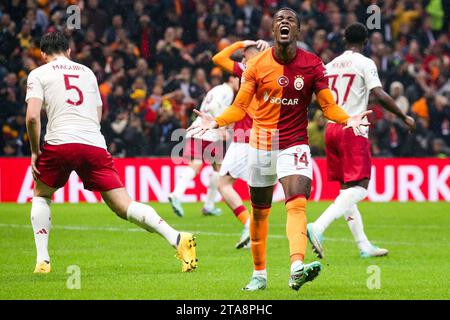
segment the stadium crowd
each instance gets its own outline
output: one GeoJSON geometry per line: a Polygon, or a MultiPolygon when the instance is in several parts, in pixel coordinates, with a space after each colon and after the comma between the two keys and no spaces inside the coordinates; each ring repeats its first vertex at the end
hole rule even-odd
{"type": "MultiPolygon", "coordinates": [[[[417,119],[417,130],[412,134],[392,115],[370,100],[372,110],[370,136],[373,155],[387,157],[450,157],[450,1],[442,0],[419,1],[415,0],[356,1],[352,0],[328,1],[287,0],[283,1],[263,0],[82,0],[0,0],[0,156],[21,156],[30,154],[25,124],[26,105],[24,101],[27,74],[41,64],[39,41],[42,34],[54,30],[64,30],[71,38],[71,58],[90,67],[97,76],[104,107],[101,126],[110,151],[115,157],[154,156],[168,155],[176,141],[171,141],[171,133],[178,128],[186,128],[192,120],[193,108],[198,107],[209,89],[223,82],[224,74],[222,70],[214,66],[211,59],[215,53],[237,40],[260,39],[271,41],[271,17],[278,7],[290,6],[300,14],[302,25],[301,37],[298,41],[298,46],[318,54],[326,64],[343,51],[343,32],[346,25],[358,21],[366,23],[372,14],[366,8],[372,4],[379,4],[381,21],[380,28],[370,30],[370,41],[364,53],[376,62],[384,87],[395,99],[400,107],[417,119]],[[77,4],[81,9],[81,29],[67,29],[67,6],[77,4]]],[[[314,155],[324,155],[324,127],[326,122],[314,102],[310,109],[310,142],[314,155]]]]}

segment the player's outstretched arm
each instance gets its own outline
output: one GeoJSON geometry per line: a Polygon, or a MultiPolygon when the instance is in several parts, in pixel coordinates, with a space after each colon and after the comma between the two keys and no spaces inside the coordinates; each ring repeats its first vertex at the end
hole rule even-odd
{"type": "Polygon", "coordinates": [[[355,116],[350,117],[341,107],[337,105],[331,93],[330,89],[326,88],[327,89],[323,89],[317,93],[317,99],[320,106],[326,118],[332,121],[334,121],[340,124],[345,124],[344,129],[352,128],[355,135],[360,136],[364,134],[362,127],[371,125],[370,124],[365,117],[372,112],[371,110],[367,111],[355,116]]]}
{"type": "MultiPolygon", "coordinates": [[[[238,41],[229,46],[228,46],[222,50],[212,57],[212,62],[225,70],[230,73],[233,73],[234,65],[234,60],[231,59],[231,56],[238,50],[245,47],[245,41],[238,41]]],[[[252,43],[256,44],[253,40],[252,43]]]]}
{"type": "Polygon", "coordinates": [[[40,173],[36,167],[36,161],[40,154],[40,142],[41,122],[40,117],[42,106],[43,101],[38,98],[31,98],[27,100],[26,124],[28,136],[29,137],[31,152],[31,162],[32,174],[35,180],[40,173]]]}
{"type": "Polygon", "coordinates": [[[415,120],[411,117],[403,113],[399,107],[398,107],[393,98],[386,93],[383,89],[382,87],[376,87],[371,90],[371,92],[386,110],[387,110],[398,116],[409,128],[411,130],[415,130],[416,125],[415,124],[415,120]]]}
{"type": "Polygon", "coordinates": [[[193,125],[186,130],[188,131],[192,131],[192,135],[203,135],[208,130],[227,126],[241,120],[245,117],[247,109],[252,99],[255,92],[255,87],[254,66],[249,66],[243,76],[245,81],[242,84],[232,105],[226,108],[222,114],[215,118],[212,116],[203,112],[196,110],[193,111],[201,118],[201,123],[193,125]]]}
{"type": "Polygon", "coordinates": [[[225,70],[230,73],[234,73],[234,65],[235,61],[231,59],[231,56],[238,50],[249,46],[256,45],[259,51],[263,51],[269,47],[269,45],[266,41],[262,40],[252,41],[254,40],[247,40],[241,41],[236,42],[229,46],[225,48],[212,57],[212,62],[225,70]]]}
{"type": "Polygon", "coordinates": [[[186,130],[191,133],[191,136],[198,135],[196,136],[201,136],[208,130],[215,129],[226,126],[232,123],[240,121],[244,118],[246,113],[244,109],[237,107],[233,104],[226,109],[219,117],[215,118],[209,114],[204,112],[200,111],[194,109],[194,111],[201,120],[199,124],[192,125],[186,130]]]}
{"type": "Polygon", "coordinates": [[[201,120],[198,124],[193,124],[185,131],[189,132],[190,136],[195,136],[193,135],[201,136],[208,130],[218,128],[218,126],[213,116],[207,113],[195,109],[193,110],[201,120]]]}
{"type": "Polygon", "coordinates": [[[347,120],[346,127],[345,125],[343,129],[345,129],[352,128],[355,135],[360,136],[362,136],[367,132],[362,130],[362,127],[367,127],[371,124],[369,123],[366,117],[371,113],[372,113],[372,110],[367,110],[357,115],[351,117],[347,120]]]}

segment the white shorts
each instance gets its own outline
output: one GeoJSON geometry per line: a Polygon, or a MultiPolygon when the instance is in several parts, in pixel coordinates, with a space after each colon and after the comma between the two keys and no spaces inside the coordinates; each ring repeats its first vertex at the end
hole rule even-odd
{"type": "Polygon", "coordinates": [[[232,142],[226,152],[220,168],[220,175],[224,176],[228,174],[232,177],[236,179],[240,178],[245,181],[249,180],[248,179],[248,156],[250,147],[248,143],[244,143],[232,142]]]}
{"type": "Polygon", "coordinates": [[[277,180],[290,175],[302,175],[312,179],[313,173],[313,169],[310,149],[308,145],[302,144],[282,150],[261,150],[251,147],[249,151],[249,174],[248,185],[252,187],[264,187],[276,185],[277,180]]]}

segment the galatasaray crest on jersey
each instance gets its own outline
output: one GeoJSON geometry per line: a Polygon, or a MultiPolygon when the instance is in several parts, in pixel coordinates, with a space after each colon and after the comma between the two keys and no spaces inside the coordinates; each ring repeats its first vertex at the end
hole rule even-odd
{"type": "Polygon", "coordinates": [[[295,78],[294,83],[294,88],[298,91],[300,91],[304,86],[304,80],[303,76],[299,75],[298,74],[295,78]]]}

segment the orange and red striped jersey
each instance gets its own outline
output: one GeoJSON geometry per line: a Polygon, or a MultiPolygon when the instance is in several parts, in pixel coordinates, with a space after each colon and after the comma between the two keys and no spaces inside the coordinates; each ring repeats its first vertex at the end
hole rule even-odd
{"type": "Polygon", "coordinates": [[[328,81],[326,77],[324,64],[316,55],[301,49],[297,49],[295,58],[289,64],[284,64],[277,60],[274,54],[274,48],[269,48],[249,61],[242,78],[242,83],[238,94],[232,105],[220,116],[215,119],[219,126],[223,126],[243,117],[254,95],[258,103],[252,115],[253,123],[250,144],[255,148],[268,150],[277,149],[285,149],[295,145],[308,144],[307,127],[308,122],[307,109],[313,94],[326,90],[321,99],[317,96],[326,117],[337,122],[342,123],[348,119],[348,115],[332,100],[332,95],[328,88],[328,81]],[[231,116],[232,113],[240,113],[239,117],[231,116]]]}

